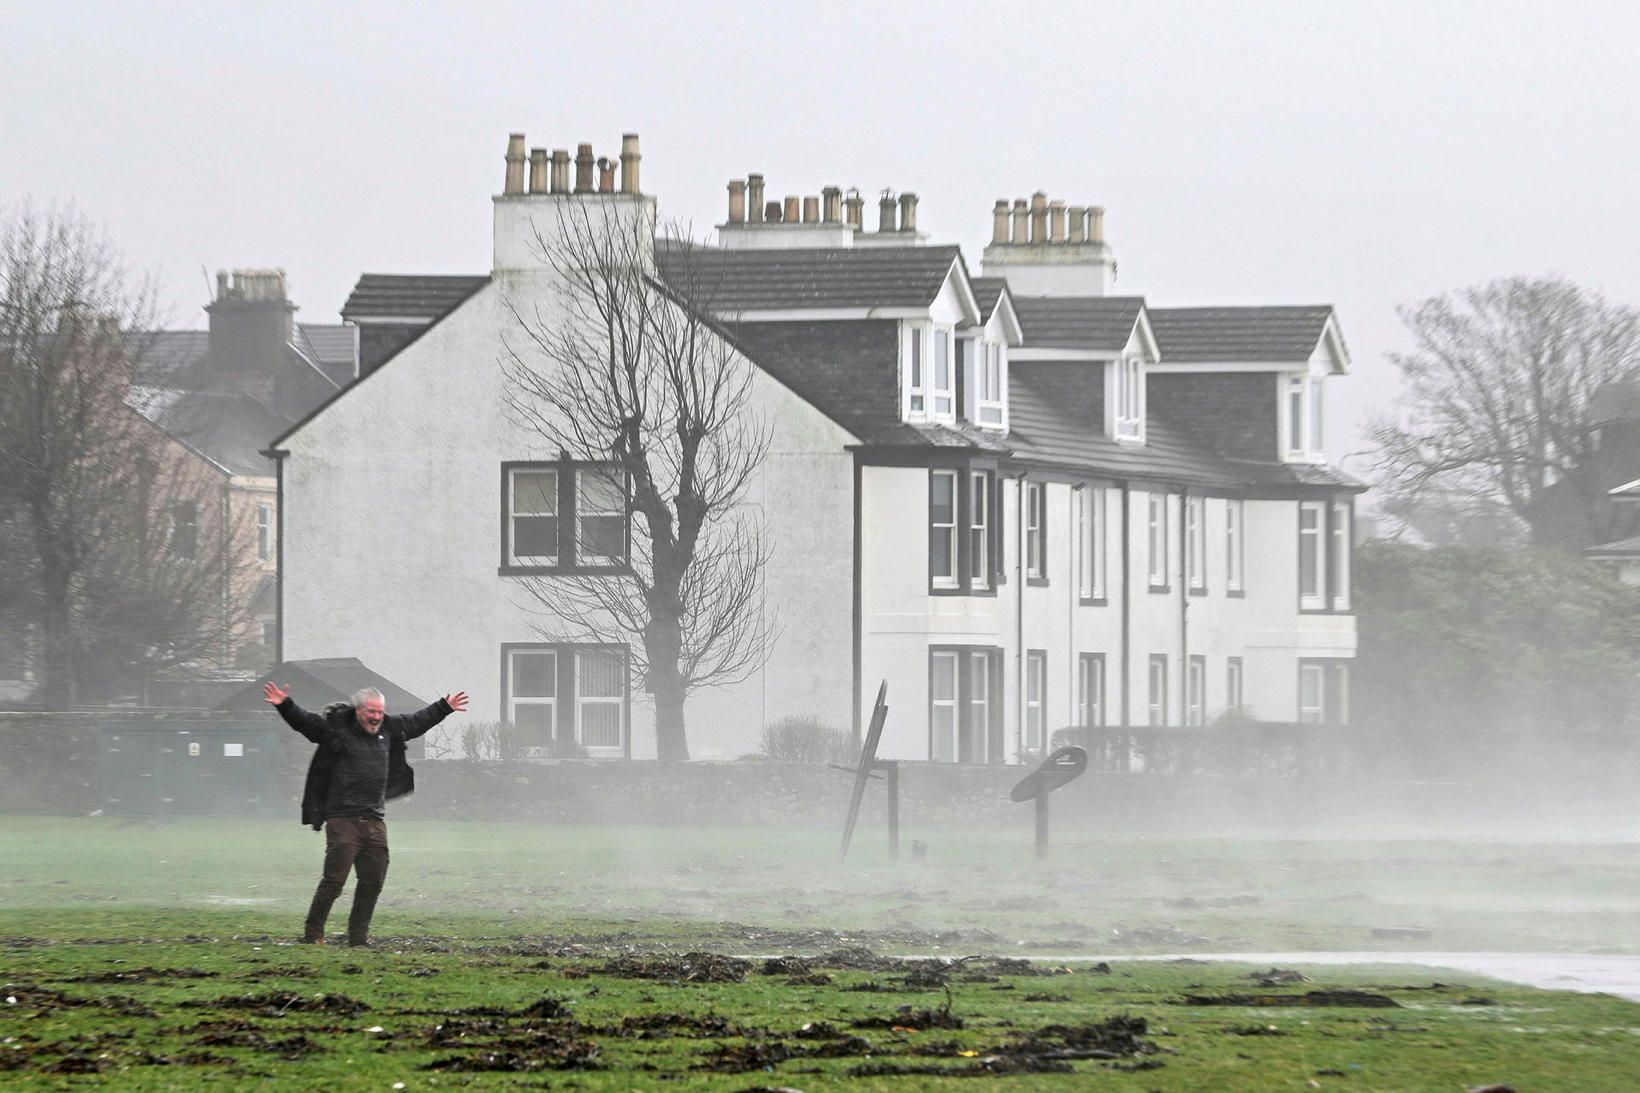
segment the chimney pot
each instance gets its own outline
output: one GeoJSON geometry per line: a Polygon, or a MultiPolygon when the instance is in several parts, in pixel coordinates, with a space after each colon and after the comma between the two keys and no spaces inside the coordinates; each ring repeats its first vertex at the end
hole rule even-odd
{"type": "Polygon", "coordinates": [[[764,176],[759,173],[750,173],[748,177],[748,202],[750,219],[752,223],[760,223],[764,221],[764,176]]]}
{"type": "Polygon", "coordinates": [[[800,198],[791,194],[784,199],[783,221],[787,223],[797,223],[800,218],[800,198]]]}
{"type": "Polygon", "coordinates": [[[856,231],[863,230],[863,210],[864,200],[857,189],[851,189],[845,201],[846,215],[846,223],[856,231]]]}
{"type": "Polygon", "coordinates": [[[616,181],[615,176],[616,163],[606,157],[601,157],[596,161],[599,173],[599,192],[608,194],[615,192],[616,181]]]}
{"type": "Polygon", "coordinates": [[[216,283],[217,287],[216,298],[219,300],[226,298],[229,294],[230,281],[228,272],[219,270],[216,275],[216,283]]]}
{"type": "Polygon", "coordinates": [[[899,231],[904,232],[910,232],[914,233],[917,229],[916,222],[916,215],[918,199],[915,193],[907,192],[901,194],[899,199],[900,209],[899,231]]]}
{"type": "Polygon", "coordinates": [[[1056,244],[1063,244],[1065,240],[1065,203],[1061,200],[1054,200],[1049,203],[1049,242],[1056,244]]]}
{"type": "Polygon", "coordinates": [[[1022,245],[1028,243],[1029,215],[1027,203],[1024,199],[1015,199],[1012,210],[1012,245],[1022,245]]]}
{"type": "Polygon", "coordinates": [[[1088,231],[1088,242],[1100,244],[1105,244],[1104,223],[1104,216],[1105,210],[1099,206],[1092,206],[1088,211],[1089,226],[1088,231]]]}
{"type": "Polygon", "coordinates": [[[531,149],[530,158],[529,192],[535,194],[547,192],[548,186],[548,152],[544,148],[531,149]]]}
{"type": "Polygon", "coordinates": [[[995,203],[993,210],[993,244],[1007,244],[1009,240],[1009,202],[1005,199],[998,199],[995,203]]]}
{"type": "Polygon", "coordinates": [[[1081,206],[1069,206],[1067,220],[1068,228],[1068,244],[1081,244],[1085,238],[1086,209],[1081,206]]]}
{"type": "Polygon", "coordinates": [[[729,201],[728,222],[732,224],[739,224],[745,222],[746,206],[746,181],[739,179],[735,179],[728,182],[729,201]]]}
{"type": "Polygon", "coordinates": [[[1047,199],[1045,193],[1038,190],[1031,198],[1030,215],[1030,243],[1038,245],[1045,243],[1047,234],[1047,199]]]}
{"type": "Polygon", "coordinates": [[[525,136],[521,133],[512,133],[509,137],[505,159],[506,167],[504,186],[504,194],[524,194],[525,136]]]}
{"type": "Polygon", "coordinates": [[[802,198],[802,218],[804,223],[818,223],[820,219],[820,201],[818,197],[810,195],[802,198]]]}
{"type": "Polygon", "coordinates": [[[567,149],[555,149],[551,155],[551,192],[557,194],[564,194],[570,192],[570,157],[567,149]]]}
{"type": "Polygon", "coordinates": [[[591,143],[582,143],[578,145],[575,163],[576,168],[575,187],[575,193],[582,193],[593,192],[595,188],[593,173],[595,164],[591,143]]]}
{"type": "Polygon", "coordinates": [[[884,189],[879,201],[879,232],[892,232],[896,230],[896,214],[897,202],[892,192],[884,189]]]}
{"type": "Polygon", "coordinates": [[[621,179],[620,188],[622,193],[637,194],[641,193],[640,182],[640,167],[641,155],[639,149],[639,138],[637,133],[623,134],[620,158],[621,170],[621,179]]]}
{"type": "Polygon", "coordinates": [[[763,215],[765,221],[769,223],[782,223],[782,206],[780,202],[771,200],[766,203],[763,215]]]}
{"type": "Polygon", "coordinates": [[[822,189],[822,221],[828,224],[836,224],[842,221],[842,193],[840,188],[836,186],[827,186],[822,189]]]}

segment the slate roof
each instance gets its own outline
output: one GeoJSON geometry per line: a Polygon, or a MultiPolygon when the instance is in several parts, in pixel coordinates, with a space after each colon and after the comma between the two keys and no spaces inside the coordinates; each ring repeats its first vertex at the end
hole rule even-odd
{"type": "Polygon", "coordinates": [[[1144,304],[1143,297],[1035,297],[1014,295],[1012,302],[1024,334],[1024,344],[1028,347],[1082,349],[1098,352],[1120,352],[1127,344],[1144,304]]]}
{"type": "Polygon", "coordinates": [[[851,320],[845,321],[753,322],[726,324],[726,331],[755,363],[866,444],[892,446],[947,447],[1007,451],[1007,441],[970,425],[912,425],[899,422],[898,360],[899,346],[897,320],[851,320]]]}
{"type": "Polygon", "coordinates": [[[317,364],[327,377],[339,386],[345,386],[356,378],[358,369],[357,327],[338,324],[297,324],[293,340],[297,347],[317,364]]]}
{"type": "Polygon", "coordinates": [[[177,330],[173,331],[153,331],[136,335],[134,347],[137,356],[136,381],[143,384],[162,385],[172,376],[189,372],[209,355],[209,332],[204,330],[177,330]]]}
{"type": "Polygon", "coordinates": [[[1007,285],[1006,279],[1001,277],[979,277],[970,279],[970,286],[973,293],[979,310],[982,323],[989,320],[1007,285]]]}
{"type": "Polygon", "coordinates": [[[1252,362],[1303,363],[1314,353],[1333,310],[1329,304],[1312,306],[1149,308],[1149,319],[1157,339],[1163,364],[1174,362],[1252,362]]]}
{"type": "Polygon", "coordinates": [[[351,321],[388,318],[414,323],[431,322],[447,313],[489,281],[489,276],[366,274],[361,276],[341,310],[342,318],[351,321]]]}
{"type": "Polygon", "coordinates": [[[133,409],[175,439],[232,475],[267,476],[274,474],[274,464],[259,453],[288,426],[289,422],[260,402],[244,394],[133,386],[126,401],[133,409]]]}
{"type": "Polygon", "coordinates": [[[933,302],[952,266],[961,260],[957,246],[865,248],[813,248],[757,250],[723,250],[714,248],[669,246],[657,248],[656,257],[661,278],[686,297],[700,300],[713,312],[724,316],[746,311],[880,307],[921,307],[933,302]]]}
{"type": "Polygon", "coordinates": [[[429,704],[364,665],[357,658],[345,657],[307,660],[285,661],[217,705],[216,710],[267,710],[262,689],[265,683],[274,682],[290,688],[292,698],[305,709],[316,713],[330,702],[350,700],[352,694],[365,687],[373,687],[382,692],[389,713],[412,713],[429,704]]]}

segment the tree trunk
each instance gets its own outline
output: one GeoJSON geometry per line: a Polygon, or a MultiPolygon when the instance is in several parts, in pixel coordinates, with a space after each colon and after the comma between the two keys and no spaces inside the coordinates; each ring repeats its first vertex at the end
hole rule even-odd
{"type": "Polygon", "coordinates": [[[68,710],[75,701],[75,661],[68,570],[48,553],[42,560],[42,605],[43,655],[41,697],[44,707],[49,710],[68,710]]]}
{"type": "Polygon", "coordinates": [[[676,615],[668,617],[658,610],[652,610],[650,621],[644,629],[645,652],[648,665],[646,689],[654,701],[656,724],[657,758],[663,761],[685,761],[689,759],[684,708],[685,690],[679,667],[681,647],[681,623],[676,615]]]}

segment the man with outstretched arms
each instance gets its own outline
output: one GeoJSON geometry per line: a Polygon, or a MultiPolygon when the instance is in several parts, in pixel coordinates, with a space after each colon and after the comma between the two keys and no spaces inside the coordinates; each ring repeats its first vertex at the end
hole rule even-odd
{"type": "Polygon", "coordinates": [[[327,834],[322,876],[309,909],[302,939],[308,943],[323,944],[325,923],[351,869],[358,875],[348,926],[348,943],[367,947],[371,918],[387,872],[389,856],[385,814],[386,800],[411,792],[415,781],[406,757],[406,741],[422,736],[451,713],[465,710],[468,698],[464,691],[449,695],[411,715],[387,715],[383,693],[371,687],[354,693],[351,704],[336,703],[317,714],[304,710],[289,697],[289,688],[270,682],[264,686],[265,698],[291,727],[318,746],[307,773],[302,806],[302,821],[327,834]]]}

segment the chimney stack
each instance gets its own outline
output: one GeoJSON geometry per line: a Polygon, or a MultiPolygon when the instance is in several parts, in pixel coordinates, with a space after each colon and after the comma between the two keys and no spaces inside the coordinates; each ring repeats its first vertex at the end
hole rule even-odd
{"type": "Polygon", "coordinates": [[[1098,206],[1093,206],[1088,211],[1089,224],[1088,231],[1088,239],[1089,243],[1104,244],[1105,240],[1103,219],[1105,210],[1098,206]]]}
{"type": "Polygon", "coordinates": [[[1065,242],[1065,202],[1056,199],[1049,203],[1049,242],[1056,244],[1061,244],[1065,242]]]}
{"type": "Polygon", "coordinates": [[[576,168],[575,187],[575,193],[585,193],[594,192],[595,188],[594,177],[594,157],[591,143],[580,143],[578,147],[575,163],[576,168]]]}
{"type": "Polygon", "coordinates": [[[1038,245],[1046,243],[1047,211],[1047,199],[1045,193],[1040,190],[1032,195],[1030,209],[1030,243],[1038,245]]]}
{"type": "Polygon", "coordinates": [[[509,137],[505,159],[506,167],[504,187],[504,195],[524,194],[525,136],[521,133],[512,133],[509,137]]]}
{"type": "Polygon", "coordinates": [[[748,177],[748,201],[750,221],[754,223],[760,223],[764,221],[764,179],[762,174],[752,172],[748,177]]]}
{"type": "Polygon", "coordinates": [[[789,194],[784,200],[783,217],[783,222],[790,223],[797,223],[800,218],[800,198],[789,194]]]}
{"type": "Polygon", "coordinates": [[[548,153],[544,148],[531,149],[530,158],[529,193],[536,194],[547,192],[548,184],[548,153]]]}
{"type": "Polygon", "coordinates": [[[551,153],[551,192],[557,194],[565,194],[570,191],[569,174],[570,161],[568,149],[557,149],[551,153]]]}
{"type": "Polygon", "coordinates": [[[746,182],[740,179],[730,180],[728,185],[729,201],[728,222],[732,224],[745,223],[746,207],[746,182]]]}
{"type": "Polygon", "coordinates": [[[904,232],[916,232],[916,215],[918,199],[914,193],[906,192],[901,194],[899,200],[900,210],[899,231],[904,232]]]}
{"type": "Polygon", "coordinates": [[[620,192],[631,194],[640,194],[640,167],[641,155],[639,149],[639,138],[637,133],[623,134],[620,158],[621,170],[620,192]]]}
{"type": "Polygon", "coordinates": [[[598,157],[597,166],[599,174],[599,192],[607,194],[615,192],[616,181],[615,176],[616,163],[606,157],[598,157]]]}
{"type": "Polygon", "coordinates": [[[1012,232],[1011,243],[1015,245],[1022,245],[1028,242],[1029,212],[1024,198],[1014,200],[1012,210],[1012,232]]]}
{"type": "Polygon", "coordinates": [[[993,214],[993,244],[1006,244],[1009,240],[1009,202],[1005,199],[998,199],[994,205],[993,214]]]}
{"type": "Polygon", "coordinates": [[[1085,231],[1086,209],[1081,206],[1069,206],[1068,211],[1068,244],[1081,244],[1085,238],[1085,231]]]}
{"type": "Polygon", "coordinates": [[[896,212],[897,202],[891,191],[884,190],[879,201],[879,232],[892,232],[896,230],[896,212]]]}
{"type": "Polygon", "coordinates": [[[822,221],[828,224],[839,224],[842,219],[842,193],[840,188],[836,186],[827,186],[822,189],[822,221]]]}
{"type": "Polygon", "coordinates": [[[863,230],[863,210],[864,200],[857,189],[851,188],[845,201],[846,215],[846,223],[852,228],[857,231],[863,230]]]}

